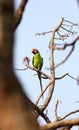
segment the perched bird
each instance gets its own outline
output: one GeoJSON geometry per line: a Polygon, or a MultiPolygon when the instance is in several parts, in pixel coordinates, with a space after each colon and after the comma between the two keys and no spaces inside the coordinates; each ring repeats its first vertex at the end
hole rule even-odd
{"type": "MultiPolygon", "coordinates": [[[[34,48],[33,50],[32,48],[32,52],[34,55],[32,61],[33,66],[37,69],[40,70],[42,69],[43,63],[43,58],[42,58],[38,49],[34,48]]],[[[37,72],[40,83],[41,90],[42,92],[42,85],[41,74],[38,72],[37,72]]]]}

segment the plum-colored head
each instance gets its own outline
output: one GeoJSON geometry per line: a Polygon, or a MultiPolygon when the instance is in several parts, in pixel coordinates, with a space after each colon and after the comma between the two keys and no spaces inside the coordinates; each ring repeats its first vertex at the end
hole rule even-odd
{"type": "Polygon", "coordinates": [[[33,48],[32,51],[33,54],[35,54],[39,53],[39,50],[35,48],[33,48]]]}

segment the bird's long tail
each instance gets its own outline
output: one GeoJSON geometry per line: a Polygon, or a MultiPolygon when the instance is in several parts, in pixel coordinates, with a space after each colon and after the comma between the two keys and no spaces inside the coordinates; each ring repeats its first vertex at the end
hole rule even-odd
{"type": "MultiPolygon", "coordinates": [[[[41,89],[41,93],[43,91],[42,86],[42,82],[41,75],[38,71],[38,76],[40,84],[41,89]]],[[[43,98],[43,95],[42,96],[43,98]]]]}

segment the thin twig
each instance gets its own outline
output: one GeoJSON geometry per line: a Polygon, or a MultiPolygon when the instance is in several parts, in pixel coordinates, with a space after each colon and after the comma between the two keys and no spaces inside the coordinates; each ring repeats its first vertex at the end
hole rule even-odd
{"type": "Polygon", "coordinates": [[[74,23],[68,20],[64,20],[64,22],[66,22],[76,26],[79,26],[78,23],[74,23]]]}
{"type": "Polygon", "coordinates": [[[58,67],[62,64],[65,63],[72,53],[74,49],[76,43],[79,39],[79,36],[77,36],[75,40],[69,44],[65,43],[67,44],[64,44],[64,46],[60,48],[61,47],[51,46],[48,47],[56,50],[63,50],[70,46],[72,47],[68,54],[67,55],[64,59],[64,60],[60,62],[60,63],[55,66],[53,66],[55,67],[51,69],[53,69],[58,67]]]}
{"type": "Polygon", "coordinates": [[[55,49],[55,50],[63,50],[70,46],[72,47],[72,46],[75,46],[76,42],[79,40],[79,35],[71,43],[65,43],[63,44],[63,47],[60,48],[60,47],[57,47],[55,46],[53,47],[53,46],[49,46],[49,48],[55,49]],[[55,48],[54,48],[55,47],[55,48]]]}
{"type": "Polygon", "coordinates": [[[66,34],[63,35],[61,34],[59,32],[58,30],[57,33],[60,37],[64,38],[63,37],[65,38],[70,37],[66,34]]]}
{"type": "Polygon", "coordinates": [[[22,68],[24,69],[20,68],[14,68],[14,70],[23,71],[27,69],[28,68],[22,68]]]}
{"type": "Polygon", "coordinates": [[[69,74],[68,75],[68,76],[77,81],[78,80],[69,74]]]}
{"type": "Polygon", "coordinates": [[[55,77],[55,80],[59,80],[65,77],[66,76],[68,76],[73,79],[77,81],[78,80],[69,74],[70,73],[65,73],[65,74],[59,77],[55,77]]]}
{"type": "Polygon", "coordinates": [[[65,23],[61,24],[64,26],[71,27],[73,25],[63,24],[65,23]]]}
{"type": "Polygon", "coordinates": [[[35,104],[37,105],[41,97],[45,92],[48,88],[53,82],[54,81],[50,82],[49,83],[41,93],[37,99],[35,104]]]}
{"type": "Polygon", "coordinates": [[[40,32],[42,33],[39,32],[34,35],[40,35],[38,36],[43,35],[50,33],[52,33],[54,31],[55,32],[59,29],[62,24],[64,20],[64,18],[61,18],[60,22],[59,23],[54,29],[54,30],[49,31],[45,32],[40,32]]]}
{"type": "Polygon", "coordinates": [[[59,121],[63,120],[71,115],[76,113],[79,112],[79,109],[75,110],[71,112],[70,112],[64,116],[58,119],[58,121],[59,121]]]}
{"type": "Polygon", "coordinates": [[[72,30],[73,25],[74,26],[78,26],[78,24],[75,24],[69,21],[66,20],[65,19],[60,27],[56,32],[59,36],[60,37],[55,36],[57,37],[54,37],[54,39],[59,40],[64,40],[68,38],[71,33],[72,35],[78,33],[72,30]],[[67,33],[62,35],[61,33],[59,33],[60,30],[59,29],[61,29],[62,27],[62,31],[63,30],[67,33]],[[66,22],[65,24],[63,23],[66,22]],[[67,24],[66,25],[66,23],[67,23],[67,24]],[[69,28],[66,28],[67,27],[69,28]]]}
{"type": "Polygon", "coordinates": [[[59,102],[57,99],[55,106],[55,111],[54,109],[55,113],[56,120],[57,122],[59,118],[57,114],[57,110],[59,102]]]}
{"type": "Polygon", "coordinates": [[[35,34],[36,36],[39,35],[37,36],[44,35],[45,35],[52,32],[53,31],[46,31],[48,32],[43,32],[39,33],[39,32],[35,34]]]}
{"type": "Polygon", "coordinates": [[[61,27],[61,28],[68,32],[72,34],[75,34],[75,32],[71,31],[70,30],[65,28],[62,26],[61,27]]]}
{"type": "Polygon", "coordinates": [[[59,80],[63,78],[68,75],[70,74],[66,73],[65,74],[59,77],[55,77],[55,80],[59,80]]]}
{"type": "Polygon", "coordinates": [[[58,64],[53,68],[56,68],[60,66],[60,65],[65,63],[72,53],[74,49],[74,47],[73,45],[70,51],[64,59],[65,60],[63,60],[58,64]]]}

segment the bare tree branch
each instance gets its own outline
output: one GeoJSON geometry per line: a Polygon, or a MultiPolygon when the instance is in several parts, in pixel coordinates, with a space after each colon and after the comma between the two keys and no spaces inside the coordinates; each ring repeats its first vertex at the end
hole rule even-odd
{"type": "Polygon", "coordinates": [[[22,19],[23,14],[25,7],[26,3],[27,5],[28,0],[21,0],[21,2],[18,8],[14,14],[14,31],[20,23],[22,19]]]}
{"type": "MultiPolygon", "coordinates": [[[[59,23],[54,30],[54,32],[55,32],[59,29],[62,24],[64,20],[64,18],[61,18],[60,22],[59,23]]],[[[34,34],[36,35],[40,35],[38,36],[43,35],[50,33],[53,33],[53,29],[52,31],[43,32],[34,34]]]]}
{"type": "Polygon", "coordinates": [[[15,70],[22,71],[27,70],[27,68],[12,68],[15,70]]]}
{"type": "Polygon", "coordinates": [[[54,109],[55,113],[56,120],[57,122],[59,118],[57,114],[57,110],[59,102],[57,99],[55,106],[55,111],[54,109]]]}
{"type": "Polygon", "coordinates": [[[28,68],[33,70],[37,72],[40,72],[41,74],[42,75],[49,79],[51,79],[48,75],[41,71],[40,71],[34,67],[27,64],[25,66],[28,68]]]}
{"type": "MultiPolygon", "coordinates": [[[[54,91],[55,77],[55,73],[53,68],[51,71],[50,69],[50,76],[52,84],[49,86],[49,91],[47,97],[44,102],[42,106],[41,105],[40,109],[44,110],[48,105],[50,101],[54,91]],[[53,81],[53,82],[52,83],[52,81],[53,81]]],[[[49,44],[49,46],[53,46],[54,44],[54,39],[55,33],[59,28],[62,24],[64,20],[64,18],[62,18],[59,23],[54,29],[52,32],[52,34],[49,44]]],[[[54,67],[54,51],[51,47],[50,50],[50,68],[54,67]]],[[[50,84],[50,83],[49,82],[49,84],[50,84]]]]}
{"type": "Polygon", "coordinates": [[[37,119],[38,115],[42,117],[46,122],[46,123],[50,123],[51,122],[49,118],[48,119],[47,115],[42,112],[34,103],[30,101],[32,105],[32,106],[34,109],[34,111],[32,111],[33,114],[37,119]]]}
{"type": "MultiPolygon", "coordinates": [[[[55,31],[55,35],[54,39],[59,40],[64,40],[66,39],[71,35],[69,34],[74,35],[78,32],[75,32],[73,29],[74,26],[79,26],[77,23],[74,23],[68,20],[66,20],[63,18],[62,17],[61,22],[60,20],[58,27],[57,25],[57,29],[55,28],[57,30],[53,30],[55,31]],[[61,33],[61,29],[63,33],[62,35],[61,33]],[[58,37],[57,35],[58,33],[58,37]]],[[[49,33],[52,33],[54,31],[49,31],[45,32],[40,32],[42,33],[39,32],[34,35],[36,35],[40,36],[41,35],[45,35],[49,33]]]]}
{"type": "MultiPolygon", "coordinates": [[[[54,46],[56,45],[52,46],[50,46],[48,47],[56,50],[64,50],[68,47],[72,47],[68,54],[67,55],[64,59],[64,60],[59,63],[53,67],[55,68],[59,67],[61,65],[67,61],[67,60],[70,56],[74,50],[76,42],[79,40],[79,36],[77,36],[74,41],[73,41],[69,44],[65,43],[67,44],[63,44],[65,45],[61,48],[59,47],[54,46]]],[[[52,69],[53,69],[53,68],[52,67],[52,69]]]]}
{"type": "Polygon", "coordinates": [[[69,74],[67,73],[65,73],[65,74],[59,77],[55,77],[55,80],[59,80],[63,78],[69,74]]]}
{"type": "MultiPolygon", "coordinates": [[[[53,68],[49,70],[51,71],[50,72],[51,82],[53,80],[54,81],[52,85],[49,86],[49,90],[48,95],[42,106],[43,111],[47,106],[48,104],[49,103],[54,91],[55,75],[54,68],[54,55],[53,57],[54,49],[52,48],[50,48],[54,46],[54,42],[55,32],[57,32],[63,23],[64,19],[65,18],[62,18],[59,23],[52,32],[52,37],[51,37],[49,45],[50,49],[50,68],[53,68]]],[[[69,55],[70,55],[70,54],[69,53],[69,55]]]]}
{"type": "Polygon", "coordinates": [[[62,120],[63,120],[71,115],[76,113],[79,112],[79,109],[78,109],[76,110],[75,110],[71,112],[70,112],[64,116],[58,119],[59,121],[62,120]]]}
{"type": "Polygon", "coordinates": [[[48,32],[43,32],[39,33],[39,32],[35,34],[36,36],[39,35],[37,36],[44,35],[45,35],[52,32],[53,31],[46,31],[48,32]]]}
{"type": "Polygon", "coordinates": [[[59,128],[67,126],[71,126],[75,125],[73,126],[79,125],[79,118],[74,118],[76,119],[70,119],[62,121],[59,121],[47,124],[48,125],[41,126],[41,130],[48,130],[56,128],[58,129],[59,128]]]}
{"type": "Polygon", "coordinates": [[[51,84],[53,84],[54,81],[53,81],[49,82],[49,83],[41,93],[38,97],[35,104],[37,105],[41,97],[45,92],[51,84]]]}
{"type": "Polygon", "coordinates": [[[59,80],[65,77],[66,76],[68,76],[73,79],[77,81],[77,78],[75,78],[68,73],[66,73],[60,77],[55,77],[55,80],[59,80]]]}
{"type": "Polygon", "coordinates": [[[75,46],[76,43],[79,39],[79,35],[70,43],[64,43],[63,47],[59,48],[61,47],[57,47],[54,45],[55,46],[50,46],[48,47],[56,50],[64,50],[68,47],[72,47],[75,46]]]}

